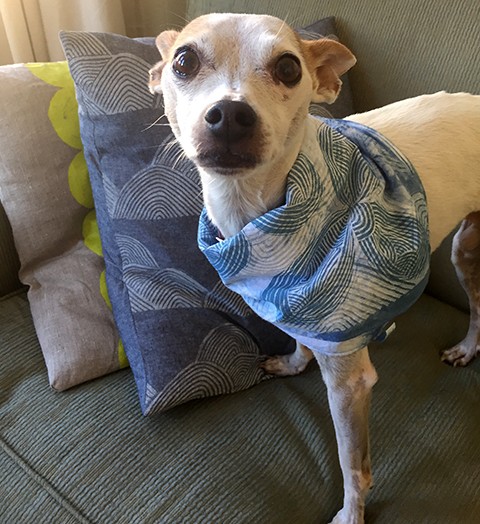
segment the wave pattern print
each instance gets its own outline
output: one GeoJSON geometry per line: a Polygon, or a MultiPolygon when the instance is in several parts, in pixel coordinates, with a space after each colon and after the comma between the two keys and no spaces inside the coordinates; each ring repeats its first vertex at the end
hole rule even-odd
{"type": "Polygon", "coordinates": [[[242,317],[252,316],[253,312],[240,295],[230,290],[220,281],[219,281],[208,294],[205,300],[204,307],[224,312],[242,317]]]}
{"type": "Polygon", "coordinates": [[[199,191],[198,182],[187,176],[183,177],[180,184],[179,177],[167,166],[158,166],[151,166],[131,179],[124,187],[117,201],[113,214],[113,218],[118,219],[143,220],[163,220],[161,219],[198,215],[198,199],[199,191]]]}
{"type": "Polygon", "coordinates": [[[72,75],[82,87],[91,89],[96,79],[99,75],[110,59],[110,55],[104,55],[100,56],[92,56],[84,57],[80,60],[73,60],[69,65],[70,70],[72,75]]]}
{"type": "MultiPolygon", "coordinates": [[[[273,281],[270,288],[266,290],[265,296],[268,301],[281,304],[279,308],[283,316],[274,320],[292,324],[300,315],[304,318],[303,322],[306,330],[315,330],[319,323],[319,319],[329,318],[329,329],[336,329],[332,322],[331,317],[345,302],[350,288],[353,275],[355,253],[354,248],[354,241],[351,237],[333,248],[329,252],[317,266],[308,279],[299,280],[298,276],[306,273],[300,266],[292,276],[282,275],[281,279],[273,281]],[[279,289],[283,291],[282,296],[275,296],[279,289]],[[339,282],[343,283],[339,286],[339,282]]],[[[315,259],[313,252],[311,258],[315,259]]]]}
{"type": "Polygon", "coordinates": [[[116,239],[121,255],[125,267],[135,267],[148,269],[157,267],[156,261],[149,249],[136,238],[126,235],[117,234],[116,239]]]}
{"type": "Polygon", "coordinates": [[[194,398],[200,398],[236,392],[251,387],[264,379],[264,374],[258,365],[259,354],[257,346],[244,330],[232,324],[224,324],[215,328],[208,333],[202,343],[196,360],[177,374],[159,393],[150,384],[147,388],[147,415],[162,411],[183,403],[194,398]]]}
{"type": "Polygon", "coordinates": [[[117,219],[140,220],[159,220],[184,217],[198,217],[203,207],[199,177],[192,163],[185,157],[177,144],[173,142],[173,134],[169,134],[159,146],[150,166],[132,176],[130,180],[122,187],[121,191],[116,190],[114,186],[106,186],[107,202],[111,202],[115,197],[115,205],[112,212],[112,218],[117,219]]]}
{"type": "Polygon", "coordinates": [[[127,268],[123,276],[128,289],[133,313],[154,310],[202,308],[207,290],[186,274],[178,270],[172,268],[160,269],[154,272],[140,268],[127,268]]]}
{"type": "Polygon", "coordinates": [[[206,216],[202,214],[198,244],[228,287],[242,294],[245,300],[257,314],[317,351],[349,351],[357,349],[380,334],[385,325],[407,309],[422,294],[428,276],[429,256],[428,221],[423,187],[412,165],[383,137],[374,131],[354,123],[338,120],[320,120],[315,123],[319,149],[300,154],[287,179],[286,203],[247,225],[239,234],[219,243],[206,216]],[[323,166],[319,171],[311,166],[323,166]]]}
{"type": "Polygon", "coordinates": [[[124,280],[128,290],[133,313],[156,310],[204,308],[216,310],[231,315],[248,316],[253,314],[252,310],[246,305],[241,297],[228,289],[219,281],[211,291],[197,282],[194,278],[175,268],[160,268],[151,252],[138,239],[125,235],[117,235],[116,239],[123,260],[124,280]]]}
{"type": "MultiPolygon", "coordinates": [[[[218,251],[212,252],[208,259],[216,269],[223,281],[229,280],[246,268],[247,268],[251,259],[251,254],[252,246],[245,242],[244,233],[240,232],[239,234],[229,238],[227,242],[218,243],[219,248],[218,251]],[[224,245],[230,252],[234,251],[236,256],[228,256],[223,249],[224,245]]],[[[201,216],[208,220],[206,210],[204,209],[201,216]]],[[[215,230],[215,236],[218,234],[215,230]]]]}
{"type": "Polygon", "coordinates": [[[127,112],[152,107],[153,100],[153,96],[145,87],[148,81],[148,76],[146,73],[150,67],[148,63],[137,57],[127,54],[122,55],[116,55],[114,59],[110,60],[99,73],[95,81],[96,86],[95,93],[95,98],[91,93],[90,98],[95,103],[98,108],[98,112],[102,114],[114,114],[127,112]]]}
{"type": "MultiPolygon", "coordinates": [[[[61,36],[76,86],[91,170],[103,234],[110,293],[117,321],[129,355],[144,414],[161,411],[195,398],[228,393],[254,385],[266,377],[258,366],[260,346],[255,341],[268,330],[238,294],[226,288],[200,255],[195,244],[195,232],[203,205],[200,179],[195,167],[186,157],[166,125],[161,97],[152,95],[147,88],[149,69],[159,58],[156,46],[116,35],[70,32],[61,36]]],[[[281,351],[288,342],[276,333],[269,348],[271,352],[281,351]]]]}
{"type": "Polygon", "coordinates": [[[72,74],[76,80],[77,87],[81,88],[82,97],[81,104],[90,116],[101,115],[113,115],[153,107],[155,103],[155,98],[146,87],[148,80],[148,72],[151,65],[140,57],[127,53],[112,53],[103,43],[99,37],[92,33],[75,32],[75,36],[64,40],[64,49],[72,74]]]}
{"type": "Polygon", "coordinates": [[[256,228],[267,233],[272,232],[276,235],[283,235],[291,237],[297,231],[308,221],[308,217],[315,211],[315,204],[309,196],[313,192],[318,196],[322,195],[324,189],[321,179],[314,176],[315,171],[315,167],[305,155],[300,153],[289,175],[291,183],[288,188],[286,197],[290,205],[287,207],[281,207],[263,215],[253,222],[256,228]]]}
{"type": "Polygon", "coordinates": [[[93,34],[88,32],[75,32],[74,38],[63,40],[64,50],[66,57],[69,62],[76,58],[80,58],[109,55],[111,54],[108,48],[102,43],[100,39],[93,34]]]}

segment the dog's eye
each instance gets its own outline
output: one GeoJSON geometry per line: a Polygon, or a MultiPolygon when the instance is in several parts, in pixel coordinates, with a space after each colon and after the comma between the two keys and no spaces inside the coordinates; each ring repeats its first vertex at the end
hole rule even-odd
{"type": "Polygon", "coordinates": [[[200,65],[200,61],[197,54],[189,47],[179,48],[173,60],[172,65],[173,70],[176,75],[182,78],[190,77],[195,74],[198,70],[200,65]]]}
{"type": "Polygon", "coordinates": [[[302,72],[300,63],[299,59],[295,56],[290,54],[283,54],[278,60],[275,65],[274,72],[276,78],[288,87],[292,87],[297,84],[300,80],[302,76],[302,72]]]}

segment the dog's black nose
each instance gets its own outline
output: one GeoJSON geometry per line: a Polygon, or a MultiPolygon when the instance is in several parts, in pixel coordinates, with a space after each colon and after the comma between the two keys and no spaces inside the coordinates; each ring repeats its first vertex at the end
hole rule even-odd
{"type": "Polygon", "coordinates": [[[257,119],[257,115],[250,105],[244,102],[227,100],[222,100],[211,106],[204,115],[205,120],[209,129],[216,137],[229,142],[233,142],[252,136],[257,119]]]}

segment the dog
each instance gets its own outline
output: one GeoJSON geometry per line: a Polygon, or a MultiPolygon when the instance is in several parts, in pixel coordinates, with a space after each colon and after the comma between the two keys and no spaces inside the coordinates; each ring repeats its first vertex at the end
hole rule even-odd
{"type": "MultiPolygon", "coordinates": [[[[319,121],[308,115],[310,102],[334,103],[342,87],[340,77],[356,64],[355,57],[345,46],[331,39],[303,40],[284,21],[265,15],[210,14],[193,20],[181,31],[164,31],[155,41],[163,59],[150,70],[149,90],[163,95],[166,117],[184,152],[197,166],[201,179],[206,211],[202,220],[218,257],[233,243],[234,262],[220,260],[228,266],[232,289],[249,294],[249,279],[239,283],[230,267],[242,258],[237,243],[248,231],[273,228],[283,223],[279,212],[289,202],[294,206],[316,197],[314,189],[302,190],[302,175],[295,171],[301,158],[325,175],[326,157],[335,171],[335,146],[346,139],[330,121],[319,121]],[[321,134],[329,147],[323,151],[317,139],[321,134]]],[[[471,323],[465,340],[443,354],[442,359],[454,365],[466,365],[479,352],[480,342],[480,257],[480,178],[476,172],[480,163],[480,96],[440,93],[410,99],[345,119],[353,134],[367,125],[375,139],[395,151],[403,170],[412,167],[422,186],[408,193],[398,207],[411,210],[412,233],[397,235],[402,246],[402,240],[410,240],[408,271],[413,271],[409,292],[416,299],[428,271],[425,243],[429,252],[435,250],[445,237],[462,223],[453,243],[452,260],[471,305],[471,323]],[[423,233],[428,219],[429,236],[423,233]]],[[[292,355],[269,358],[262,365],[268,373],[284,376],[300,373],[313,357],[318,361],[327,390],[330,409],[335,429],[344,484],[344,504],[332,522],[336,524],[358,524],[364,522],[365,499],[372,483],[368,429],[368,416],[371,392],[378,377],[368,355],[368,339],[359,335],[351,341],[321,341],[292,330],[298,346],[292,355]]],[[[257,249],[259,258],[268,266],[283,263],[297,245],[284,239],[278,255],[272,256],[268,247],[255,237],[247,249],[257,249]]],[[[315,287],[313,301],[306,306],[302,296],[296,296],[296,315],[301,317],[315,311],[315,298],[321,296],[315,287]]],[[[334,246],[331,231],[345,231],[333,217],[322,234],[334,246]]],[[[258,304],[258,297],[252,300],[267,319],[276,318],[268,304],[258,304]]],[[[262,276],[255,276],[251,285],[264,291],[262,276]]],[[[387,195],[381,205],[389,209],[392,199],[387,195]]],[[[363,190],[362,183],[352,179],[357,192],[363,190]]],[[[370,233],[365,233],[362,240],[371,245],[370,233]]],[[[343,184],[336,173],[336,191],[343,184]]],[[[351,163],[362,156],[352,151],[351,163]]],[[[213,246],[202,246],[207,255],[213,246]]],[[[342,323],[342,315],[335,316],[335,322],[342,323]]],[[[355,335],[355,323],[347,328],[355,335]]],[[[335,256],[341,257],[341,249],[336,249],[335,256]]],[[[353,250],[351,240],[344,245],[353,250]]],[[[371,161],[364,161],[367,172],[371,161]]],[[[332,316],[339,312],[330,307],[332,316]]],[[[304,220],[301,212],[296,220],[304,220]]]]}

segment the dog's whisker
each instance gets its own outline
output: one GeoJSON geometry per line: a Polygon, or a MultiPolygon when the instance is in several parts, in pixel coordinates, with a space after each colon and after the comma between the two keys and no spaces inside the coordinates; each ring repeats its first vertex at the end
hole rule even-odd
{"type": "Polygon", "coordinates": [[[154,126],[159,125],[170,126],[170,124],[158,124],[159,121],[166,116],[164,112],[162,115],[158,117],[155,121],[143,130],[143,132],[144,132],[150,129],[154,126]]]}
{"type": "Polygon", "coordinates": [[[275,36],[276,39],[282,31],[285,26],[287,22],[286,21],[289,15],[288,13],[283,21],[282,19],[282,23],[280,27],[275,36]]]}
{"type": "Polygon", "coordinates": [[[165,151],[166,153],[170,153],[177,145],[179,145],[178,139],[175,138],[173,139],[165,145],[165,151]]]}
{"type": "Polygon", "coordinates": [[[179,160],[178,156],[180,155],[184,155],[183,149],[179,146],[179,144],[178,139],[174,138],[173,139],[164,145],[163,154],[168,156],[172,154],[173,151],[173,168],[175,169],[176,165],[177,165],[179,160]]]}
{"type": "Polygon", "coordinates": [[[172,15],[182,21],[185,24],[179,25],[181,24],[170,24],[170,27],[174,29],[182,29],[184,25],[188,24],[193,20],[184,17],[177,12],[169,10],[167,10],[168,15],[172,15]]]}
{"type": "Polygon", "coordinates": [[[154,124],[156,123],[163,118],[166,117],[165,111],[164,113],[157,118],[154,122],[154,124]]]}
{"type": "Polygon", "coordinates": [[[205,189],[207,189],[211,186],[212,186],[215,181],[214,177],[209,179],[206,179],[202,181],[201,190],[199,193],[199,196],[203,196],[204,192],[205,194],[205,189]]]}
{"type": "Polygon", "coordinates": [[[162,147],[162,149],[163,153],[167,153],[179,142],[175,139],[172,140],[165,144],[163,143],[144,147],[145,150],[162,147]]]}
{"type": "Polygon", "coordinates": [[[172,139],[165,144],[165,148],[170,148],[174,145],[178,143],[178,139],[175,137],[172,138],[172,139]]]}
{"type": "Polygon", "coordinates": [[[175,161],[173,164],[172,168],[175,170],[178,164],[183,160],[187,159],[187,157],[183,150],[181,149],[180,149],[177,154],[177,156],[175,161]]]}
{"type": "Polygon", "coordinates": [[[199,197],[203,198],[204,190],[203,192],[203,187],[201,184],[200,189],[200,190],[197,195],[197,199],[199,197]]]}

